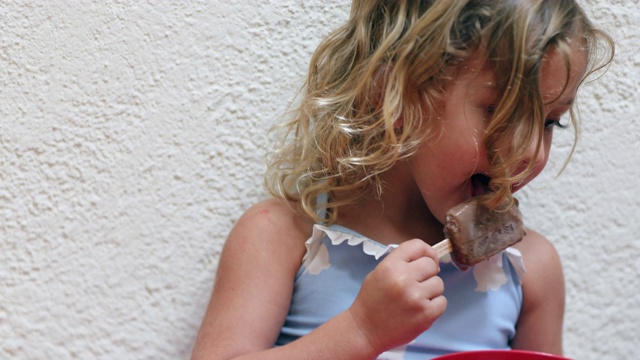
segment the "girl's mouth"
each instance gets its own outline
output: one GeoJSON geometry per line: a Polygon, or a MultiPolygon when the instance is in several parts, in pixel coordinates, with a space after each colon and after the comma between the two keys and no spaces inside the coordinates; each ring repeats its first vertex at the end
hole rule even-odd
{"type": "Polygon", "coordinates": [[[490,191],[489,188],[489,183],[491,179],[485,174],[474,174],[471,178],[471,184],[472,198],[477,196],[482,195],[490,191]]]}

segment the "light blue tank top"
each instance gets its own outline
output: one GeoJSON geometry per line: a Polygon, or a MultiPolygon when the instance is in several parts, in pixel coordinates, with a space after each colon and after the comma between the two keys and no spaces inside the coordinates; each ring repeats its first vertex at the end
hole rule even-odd
{"type": "MultiPolygon", "coordinates": [[[[511,248],[463,272],[446,260],[441,265],[440,275],[445,285],[444,295],[448,302],[446,311],[432,326],[409,344],[381,354],[377,359],[427,359],[453,352],[488,349],[508,349],[515,334],[515,327],[522,305],[522,293],[519,278],[525,271],[520,254],[517,250],[511,248]]],[[[333,225],[329,227],[315,225],[312,237],[306,242],[307,252],[295,279],[292,302],[284,325],[275,346],[287,344],[306,334],[349,307],[354,300],[366,275],[396,246],[381,244],[341,226],[333,225]]]]}

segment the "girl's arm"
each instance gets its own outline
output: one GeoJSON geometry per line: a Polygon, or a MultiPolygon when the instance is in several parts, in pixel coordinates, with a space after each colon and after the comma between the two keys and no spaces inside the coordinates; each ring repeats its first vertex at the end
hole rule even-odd
{"type": "Polygon", "coordinates": [[[536,351],[562,355],[562,336],[565,301],[565,288],[562,268],[559,256],[554,246],[540,234],[528,229],[525,238],[515,246],[522,252],[526,268],[526,272],[522,280],[523,296],[523,306],[517,326],[515,338],[512,343],[512,348],[536,351]]]}
{"type": "Polygon", "coordinates": [[[256,352],[273,347],[288,310],[293,289],[293,282],[300,265],[305,249],[304,243],[312,228],[312,224],[306,224],[302,217],[296,215],[286,203],[272,199],[258,204],[249,209],[237,222],[226,240],[217,269],[213,293],[193,350],[192,359],[229,359],[242,354],[256,352]],[[308,225],[306,230],[300,230],[308,225]]]}
{"type": "Polygon", "coordinates": [[[407,241],[384,259],[365,280],[360,292],[351,307],[307,335],[285,346],[273,348],[289,309],[294,280],[305,252],[305,241],[311,234],[313,223],[292,211],[288,205],[278,200],[269,200],[253,207],[238,221],[228,238],[221,256],[212,297],[193,350],[192,359],[371,359],[390,348],[408,342],[428,327],[445,309],[446,301],[441,295],[443,289],[442,282],[436,275],[438,269],[435,252],[421,240],[407,241]]]}

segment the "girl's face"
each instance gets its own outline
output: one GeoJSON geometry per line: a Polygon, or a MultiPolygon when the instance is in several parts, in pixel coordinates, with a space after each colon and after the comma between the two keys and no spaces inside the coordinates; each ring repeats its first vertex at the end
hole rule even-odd
{"type": "MultiPolygon", "coordinates": [[[[454,79],[450,81],[446,89],[444,107],[441,114],[442,132],[431,141],[425,141],[410,161],[411,171],[423,198],[431,213],[442,223],[447,210],[470,197],[482,194],[489,180],[488,175],[490,167],[482,141],[484,131],[498,96],[494,87],[495,73],[477,56],[461,66],[454,79]]],[[[566,68],[563,58],[555,49],[548,50],[541,68],[540,87],[544,103],[545,125],[542,145],[538,156],[534,158],[534,145],[529,151],[527,157],[515,171],[523,171],[529,162],[534,164],[533,170],[523,182],[512,187],[512,192],[516,192],[539,174],[546,164],[552,140],[553,130],[561,116],[570,109],[578,87],[586,68],[586,51],[573,47],[570,55],[571,73],[565,89],[566,68]]]]}

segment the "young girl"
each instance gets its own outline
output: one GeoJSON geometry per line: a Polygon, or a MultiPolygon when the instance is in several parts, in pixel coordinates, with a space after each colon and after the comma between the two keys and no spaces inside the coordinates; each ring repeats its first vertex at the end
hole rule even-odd
{"type": "Polygon", "coordinates": [[[614,52],[610,38],[593,27],[575,1],[494,0],[468,1],[354,0],[349,21],[330,35],[314,53],[302,101],[285,134],[285,144],[276,154],[267,173],[267,185],[275,197],[251,207],[237,223],[224,246],[211,301],[195,345],[193,359],[425,359],[453,352],[481,349],[525,349],[561,354],[564,295],[562,268],[556,251],[549,241],[531,229],[520,243],[464,272],[446,260],[440,262],[431,246],[442,240],[445,211],[475,195],[498,212],[516,203],[512,195],[539,174],[547,162],[554,129],[565,128],[560,117],[571,112],[577,90],[585,76],[607,64],[614,52]]]}

